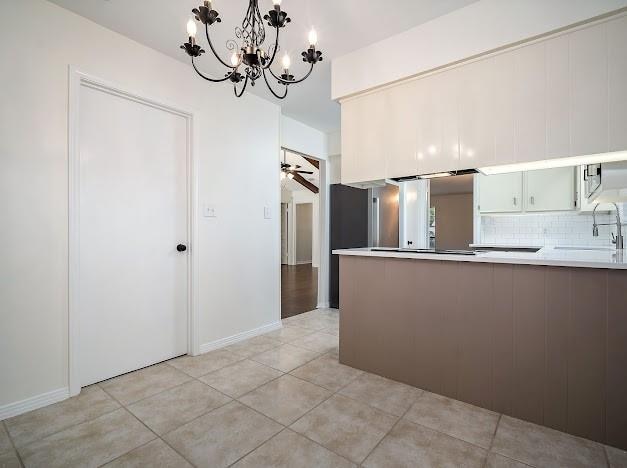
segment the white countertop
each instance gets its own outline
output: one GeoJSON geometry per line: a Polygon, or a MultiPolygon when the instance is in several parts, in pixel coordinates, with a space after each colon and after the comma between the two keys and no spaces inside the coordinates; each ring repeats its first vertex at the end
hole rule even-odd
{"type": "Polygon", "coordinates": [[[363,248],[334,250],[332,254],[355,256],[398,258],[420,260],[430,260],[493,263],[555,266],[590,268],[613,269],[627,269],[627,250],[616,251],[616,249],[588,250],[584,247],[579,248],[575,247],[571,250],[561,249],[553,247],[544,247],[537,252],[502,252],[498,251],[480,252],[472,255],[396,252],[374,251],[369,248],[363,248]]]}

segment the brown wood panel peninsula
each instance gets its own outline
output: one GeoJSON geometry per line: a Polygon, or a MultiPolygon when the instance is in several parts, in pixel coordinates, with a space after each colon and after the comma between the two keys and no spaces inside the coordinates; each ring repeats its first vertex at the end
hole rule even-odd
{"type": "Polygon", "coordinates": [[[340,256],[340,361],[345,364],[472,404],[627,450],[627,270],[620,267],[599,268],[529,264],[517,260],[511,263],[446,259],[399,258],[353,254],[340,256]]]}

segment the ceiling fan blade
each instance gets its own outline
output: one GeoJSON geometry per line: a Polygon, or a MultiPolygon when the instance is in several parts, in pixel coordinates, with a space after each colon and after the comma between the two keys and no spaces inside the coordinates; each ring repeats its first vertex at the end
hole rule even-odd
{"type": "Polygon", "coordinates": [[[311,171],[295,170],[297,171],[293,171],[291,172],[296,172],[302,174],[313,174],[313,172],[311,171]]]}

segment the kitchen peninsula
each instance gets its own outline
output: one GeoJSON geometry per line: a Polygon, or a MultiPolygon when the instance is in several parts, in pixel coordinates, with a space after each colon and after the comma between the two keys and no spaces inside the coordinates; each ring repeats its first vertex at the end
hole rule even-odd
{"type": "Polygon", "coordinates": [[[409,252],[402,250],[349,249],[333,251],[340,256],[340,361],[345,364],[472,404],[566,432],[623,448],[627,448],[627,301],[627,256],[621,251],[606,249],[545,248],[535,252],[489,252],[466,255],[409,252]]]}

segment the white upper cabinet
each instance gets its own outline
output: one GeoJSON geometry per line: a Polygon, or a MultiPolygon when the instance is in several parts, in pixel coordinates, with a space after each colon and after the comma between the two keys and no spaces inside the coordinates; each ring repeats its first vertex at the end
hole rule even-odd
{"type": "Polygon", "coordinates": [[[576,207],[576,168],[572,167],[566,167],[564,168],[555,168],[531,171],[525,172],[525,193],[526,195],[525,206],[526,211],[530,212],[545,211],[561,211],[574,210],[576,207]]]}
{"type": "Polygon", "coordinates": [[[513,54],[502,54],[494,57],[493,63],[494,85],[494,146],[495,160],[502,164],[515,163],[517,158],[516,153],[515,124],[515,102],[514,89],[515,81],[514,77],[515,67],[515,62],[513,54]]]}
{"type": "Polygon", "coordinates": [[[385,137],[386,105],[386,95],[382,93],[373,93],[348,101],[342,105],[342,141],[341,176],[343,184],[350,183],[377,180],[385,178],[387,162],[388,142],[385,137]]]}
{"type": "Polygon", "coordinates": [[[416,82],[417,86],[416,112],[419,116],[419,126],[417,131],[418,151],[418,173],[427,174],[459,169],[459,159],[457,117],[457,96],[455,74],[442,73],[430,76],[416,82]]]}
{"type": "Polygon", "coordinates": [[[627,15],[607,23],[608,31],[608,45],[609,119],[609,151],[619,151],[627,149],[627,34],[627,15]]]}
{"type": "Polygon", "coordinates": [[[342,102],[342,182],[351,183],[516,163],[627,150],[627,14],[555,36],[358,97],[342,102]]]}
{"type": "Polygon", "coordinates": [[[417,98],[417,81],[412,81],[392,88],[386,93],[387,99],[387,113],[384,125],[385,138],[387,145],[387,155],[386,177],[391,178],[414,175],[418,173],[417,156],[417,133],[420,115],[415,110],[417,98]]]}
{"type": "MultiPolygon", "coordinates": [[[[570,34],[570,68],[571,100],[570,112],[571,134],[571,155],[585,155],[608,152],[608,70],[607,23],[593,26],[576,31],[570,34]]],[[[627,80],[623,76],[623,86],[627,80]]]]}
{"type": "Polygon", "coordinates": [[[459,129],[460,169],[466,169],[495,165],[494,142],[494,90],[493,57],[465,65],[459,68],[459,129]]]}
{"type": "Polygon", "coordinates": [[[482,174],[478,174],[479,204],[479,211],[482,213],[510,213],[522,211],[523,201],[523,174],[519,172],[510,173],[486,176],[482,174]]]}
{"type": "Polygon", "coordinates": [[[569,38],[567,34],[547,40],[545,53],[546,59],[546,151],[547,159],[570,156],[570,88],[568,84],[570,75],[569,66],[569,38]]]}
{"type": "Polygon", "coordinates": [[[516,143],[516,156],[517,162],[526,162],[546,159],[546,73],[545,44],[541,42],[529,46],[523,47],[513,52],[515,66],[514,81],[514,88],[516,143]]]}

